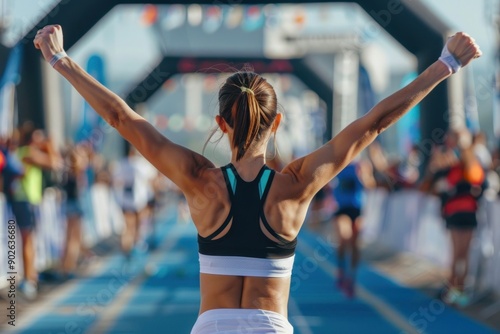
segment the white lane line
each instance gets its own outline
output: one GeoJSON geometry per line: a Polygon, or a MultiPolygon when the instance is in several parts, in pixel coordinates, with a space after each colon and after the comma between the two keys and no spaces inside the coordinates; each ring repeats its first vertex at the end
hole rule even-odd
{"type": "MultiPolygon", "coordinates": [[[[115,324],[119,316],[127,306],[129,306],[132,298],[136,295],[136,291],[149,276],[142,274],[138,274],[120,293],[109,306],[108,304],[105,309],[99,314],[99,319],[95,324],[88,328],[86,332],[94,334],[103,334],[108,333],[115,324]]],[[[178,225],[178,229],[171,230],[166,241],[161,248],[157,250],[155,254],[148,259],[148,263],[158,263],[177,243],[180,236],[186,234],[186,229],[191,233],[190,224],[185,224],[183,225],[178,225]]]]}
{"type": "Polygon", "coordinates": [[[295,329],[299,329],[300,330],[300,334],[313,334],[313,332],[309,324],[307,319],[301,312],[296,301],[291,297],[290,296],[289,303],[289,307],[290,313],[294,314],[290,316],[294,319],[294,323],[296,324],[295,329]]]}
{"type": "MultiPolygon", "coordinates": [[[[408,334],[422,334],[417,329],[409,324],[409,320],[404,318],[400,313],[385,302],[361,286],[356,286],[356,295],[367,304],[374,308],[378,313],[395,326],[408,334]]],[[[323,260],[316,260],[317,265],[326,273],[333,278],[336,278],[337,274],[337,269],[323,257],[323,260]]],[[[299,241],[298,246],[301,252],[302,252],[314,260],[318,257],[318,253],[314,250],[302,240],[302,242],[299,241]]]]}
{"type": "MultiPolygon", "coordinates": [[[[55,305],[59,304],[69,295],[73,294],[74,292],[80,285],[82,283],[80,279],[76,279],[65,283],[60,286],[53,289],[45,295],[42,295],[28,306],[24,305],[22,312],[16,315],[16,326],[14,327],[5,325],[5,326],[0,325],[0,333],[6,333],[11,334],[20,333],[34,324],[50,311],[56,309],[55,305]]],[[[85,269],[82,274],[82,278],[90,278],[98,276],[105,273],[105,268],[109,266],[109,262],[116,256],[112,254],[108,256],[103,256],[96,259],[89,263],[88,268],[85,269]]],[[[84,301],[78,306],[89,306],[84,301]]],[[[116,268],[112,267],[111,271],[117,273],[116,268]]],[[[170,221],[170,214],[168,217],[168,221],[170,221]]],[[[88,313],[84,315],[90,316],[88,313]]],[[[172,208],[175,205],[171,204],[172,208]]],[[[169,213],[171,210],[167,210],[169,213]]],[[[84,309],[88,311],[88,308],[84,309]]]]}
{"type": "MultiPolygon", "coordinates": [[[[15,328],[9,327],[1,333],[17,333],[22,331],[43,317],[46,311],[54,309],[56,305],[73,293],[82,282],[79,280],[73,280],[66,283],[63,286],[56,288],[38,301],[36,301],[25,309],[23,311],[16,320],[16,324],[15,328]]],[[[93,277],[101,274],[105,266],[109,263],[109,258],[103,259],[100,261],[92,262],[91,267],[85,271],[85,277],[93,277]]]]}

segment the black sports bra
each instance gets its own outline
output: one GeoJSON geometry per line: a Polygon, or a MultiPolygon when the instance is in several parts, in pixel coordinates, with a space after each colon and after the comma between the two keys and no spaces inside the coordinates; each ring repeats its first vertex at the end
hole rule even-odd
{"type": "Polygon", "coordinates": [[[203,255],[228,256],[235,256],[268,259],[278,259],[294,256],[297,240],[288,241],[276,233],[268,223],[264,214],[264,204],[276,172],[264,165],[254,180],[249,182],[244,181],[238,174],[235,168],[231,163],[221,168],[229,194],[231,203],[231,208],[227,217],[222,225],[213,233],[207,237],[202,237],[198,234],[199,253],[203,255]],[[223,236],[214,240],[217,236],[225,230],[230,223],[231,225],[228,232],[223,236]],[[263,230],[274,237],[278,242],[272,240],[264,234],[263,230]]]}

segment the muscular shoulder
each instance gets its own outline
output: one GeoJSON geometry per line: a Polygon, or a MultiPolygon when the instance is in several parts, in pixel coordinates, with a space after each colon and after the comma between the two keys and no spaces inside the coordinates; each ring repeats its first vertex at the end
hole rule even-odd
{"type": "Polygon", "coordinates": [[[194,192],[199,192],[199,189],[202,188],[208,184],[213,185],[214,180],[216,180],[219,173],[222,178],[222,174],[220,173],[220,169],[215,167],[213,163],[200,154],[191,151],[193,163],[188,169],[184,166],[178,166],[179,170],[178,172],[183,174],[182,184],[177,184],[184,194],[186,196],[188,196],[194,192]]]}
{"type": "MultiPolygon", "coordinates": [[[[305,161],[303,157],[292,162],[283,169],[281,173],[277,173],[280,187],[283,191],[286,198],[296,200],[300,202],[309,201],[321,187],[317,185],[318,181],[317,177],[314,174],[311,179],[307,179],[304,175],[305,161]]],[[[321,171],[318,168],[318,173],[321,171]]]]}
{"type": "Polygon", "coordinates": [[[223,189],[221,190],[225,190],[225,182],[223,174],[221,168],[215,167],[210,165],[209,167],[201,169],[198,174],[198,181],[199,185],[206,189],[210,189],[213,191],[223,189]]]}
{"type": "Polygon", "coordinates": [[[227,189],[226,189],[224,177],[220,168],[213,167],[211,168],[204,168],[199,170],[195,177],[190,182],[188,190],[185,194],[188,199],[192,199],[196,201],[210,202],[216,199],[227,198],[227,189]]]}
{"type": "Polygon", "coordinates": [[[293,169],[285,169],[281,172],[276,172],[274,177],[272,189],[270,195],[276,200],[282,200],[301,201],[305,194],[303,187],[293,169]]]}

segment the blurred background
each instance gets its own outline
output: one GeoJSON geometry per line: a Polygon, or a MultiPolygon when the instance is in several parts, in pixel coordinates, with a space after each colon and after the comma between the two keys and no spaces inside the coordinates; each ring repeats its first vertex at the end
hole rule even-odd
{"type": "MultiPolygon", "coordinates": [[[[364,190],[362,254],[356,298],[346,297],[333,283],[338,272],[335,248],[339,243],[332,216],[339,206],[332,182],[313,203],[302,236],[295,271],[308,273],[293,277],[290,320],[298,333],[364,332],[399,333],[493,333],[500,330],[500,161],[499,28],[500,0],[381,0],[345,2],[255,1],[152,1],[0,0],[0,166],[3,190],[0,194],[0,303],[3,310],[10,304],[8,272],[16,272],[16,328],[10,324],[9,311],[0,320],[6,332],[35,333],[128,333],[147,332],[187,333],[195,322],[198,306],[196,236],[183,198],[174,185],[158,173],[91,109],[72,87],[45,63],[31,44],[36,31],[47,24],[62,24],[67,54],[104,85],[114,91],[172,141],[201,153],[218,114],[217,91],[229,74],[246,66],[265,76],[276,90],[284,121],[277,135],[277,157],[270,148],[270,163],[277,168],[318,148],[352,121],[368,112],[377,102],[407,84],[438,58],[446,38],[459,30],[474,36],[484,55],[439,86],[425,100],[379,138],[360,158],[370,165],[375,184],[364,190]],[[451,302],[438,296],[449,275],[454,248],[440,212],[444,200],[436,171],[452,166],[440,148],[456,151],[462,144],[448,145],[451,134],[465,142],[481,167],[480,195],[476,196],[478,224],[466,251],[469,263],[462,302],[451,302]],[[15,260],[9,258],[9,218],[13,214],[18,222],[15,260]],[[124,209],[126,196],[130,196],[136,215],[131,216],[124,209]],[[17,184],[30,184],[28,193],[20,201],[17,184]],[[127,236],[124,226],[138,225],[136,236],[127,236]],[[328,256],[318,257],[317,249],[327,250],[328,256]],[[24,217],[25,204],[30,206],[30,217],[24,217]]],[[[227,142],[216,132],[203,153],[218,165],[225,165],[231,157],[227,142]]]]}

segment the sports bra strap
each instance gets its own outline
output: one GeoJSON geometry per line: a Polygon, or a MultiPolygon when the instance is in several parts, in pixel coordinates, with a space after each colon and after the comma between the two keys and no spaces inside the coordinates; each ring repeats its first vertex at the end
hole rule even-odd
{"type": "Polygon", "coordinates": [[[217,236],[224,231],[224,230],[228,225],[231,221],[233,217],[233,212],[232,208],[231,208],[229,213],[222,225],[215,231],[213,233],[206,237],[204,237],[198,236],[201,238],[205,240],[211,240],[215,238],[217,236]]]}
{"type": "Polygon", "coordinates": [[[269,191],[273,180],[275,175],[275,171],[270,169],[266,166],[266,170],[264,171],[260,180],[259,181],[259,192],[262,206],[265,201],[267,197],[269,191]]]}
{"type": "Polygon", "coordinates": [[[248,181],[242,179],[232,164],[221,167],[228,192],[230,203],[230,210],[222,225],[207,237],[198,236],[198,241],[200,254],[212,256],[221,256],[266,259],[279,259],[288,257],[294,254],[296,243],[296,238],[290,242],[274,231],[267,221],[264,212],[264,205],[276,173],[264,164],[255,179],[248,181]]]}
{"type": "Polygon", "coordinates": [[[227,189],[231,199],[234,197],[236,190],[236,177],[233,171],[228,165],[225,166],[221,167],[225,181],[227,189]]]}
{"type": "Polygon", "coordinates": [[[274,230],[269,224],[264,214],[264,211],[262,207],[260,214],[260,217],[263,225],[266,230],[283,245],[287,245],[291,248],[295,248],[297,242],[297,238],[293,239],[295,240],[290,241],[284,238],[280,235],[274,231],[274,230]]]}
{"type": "MultiPolygon", "coordinates": [[[[229,169],[229,164],[225,166],[221,167],[222,172],[224,177],[226,186],[231,200],[234,198],[236,189],[236,178],[234,173],[230,167],[229,169]]],[[[222,225],[215,231],[207,237],[199,237],[205,240],[211,240],[220,234],[227,226],[230,222],[233,217],[233,210],[231,205],[229,213],[222,225]]]]}
{"type": "Polygon", "coordinates": [[[271,176],[271,181],[272,181],[271,173],[273,175],[274,177],[274,172],[273,174],[271,170],[266,168],[267,169],[263,172],[261,177],[259,181],[259,195],[262,201],[265,190],[268,189],[268,184],[270,185],[269,179],[271,176]]]}

